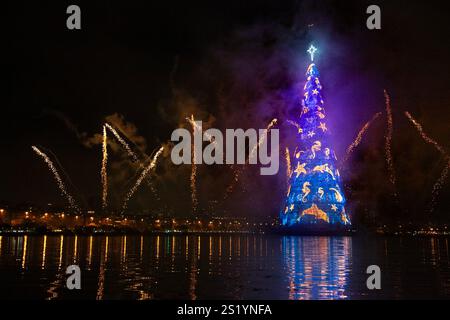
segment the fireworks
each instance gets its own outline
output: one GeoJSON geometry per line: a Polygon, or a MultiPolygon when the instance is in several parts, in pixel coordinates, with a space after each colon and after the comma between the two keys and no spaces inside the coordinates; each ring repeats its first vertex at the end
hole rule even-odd
{"type": "Polygon", "coordinates": [[[299,124],[291,120],[287,120],[287,124],[288,123],[292,125],[297,128],[298,132],[300,133],[302,130],[299,124]]]}
{"type": "Polygon", "coordinates": [[[450,157],[447,153],[445,149],[437,142],[429,137],[424,131],[420,123],[419,123],[413,118],[409,112],[405,111],[406,116],[415,127],[424,141],[432,145],[445,157],[446,163],[441,174],[439,178],[434,185],[432,189],[432,194],[430,208],[430,214],[433,211],[436,204],[437,198],[441,189],[443,184],[447,178],[450,165],[450,157]]]}
{"type": "Polygon", "coordinates": [[[342,162],[342,165],[346,162],[352,153],[355,148],[360,144],[364,135],[374,120],[376,120],[381,114],[381,112],[377,112],[372,118],[372,119],[365,123],[365,124],[361,129],[358,134],[355,140],[349,145],[347,149],[346,154],[342,162]]]}
{"type": "Polygon", "coordinates": [[[447,158],[448,162],[446,164],[439,178],[432,188],[432,195],[430,207],[430,213],[432,213],[435,207],[439,192],[448,176],[450,165],[450,161],[448,157],[447,158]]]}
{"type": "Polygon", "coordinates": [[[103,153],[102,162],[101,174],[102,190],[102,205],[103,209],[105,209],[107,205],[108,186],[107,177],[107,162],[108,158],[107,145],[107,139],[106,126],[103,126],[103,130],[102,151],[102,155],[103,153]]]}
{"type": "MultiPolygon", "coordinates": [[[[245,165],[247,165],[256,152],[257,148],[261,146],[265,139],[266,139],[268,131],[277,123],[277,119],[275,117],[268,125],[265,132],[259,138],[257,145],[254,146],[250,152],[248,157],[245,163],[245,165]]],[[[226,200],[231,193],[232,193],[234,189],[234,185],[238,182],[242,169],[235,169],[233,179],[231,183],[227,188],[225,193],[224,200],[226,200]]]]}
{"type": "Polygon", "coordinates": [[[65,196],[67,200],[69,203],[70,207],[78,212],[80,212],[79,208],[76,204],[74,199],[68,192],[65,186],[63,181],[60,176],[56,168],[53,163],[48,156],[36,147],[32,146],[33,151],[37,154],[42,157],[47,164],[50,170],[53,174],[59,188],[63,196],[65,196]]]}
{"type": "Polygon", "coordinates": [[[393,122],[392,111],[390,103],[390,98],[386,90],[384,90],[385,102],[386,106],[387,124],[387,131],[385,137],[385,149],[387,165],[388,165],[389,179],[393,186],[395,187],[396,180],[395,175],[395,170],[393,165],[393,161],[392,157],[391,148],[393,129],[393,122]]]}
{"type": "Polygon", "coordinates": [[[268,131],[276,124],[278,120],[275,118],[269,123],[269,124],[266,129],[268,131]]]}
{"type": "Polygon", "coordinates": [[[196,180],[197,166],[193,163],[192,162],[191,169],[190,183],[191,189],[192,207],[193,213],[195,213],[197,209],[198,202],[196,188],[196,180]]]}
{"type": "Polygon", "coordinates": [[[156,153],[153,158],[149,165],[143,170],[140,176],[133,187],[130,189],[125,198],[122,208],[122,213],[126,210],[128,203],[130,199],[134,194],[142,183],[142,182],[150,171],[156,166],[156,163],[159,157],[163,151],[165,147],[161,147],[156,153]]]}
{"type": "MultiPolygon", "coordinates": [[[[105,125],[113,134],[117,139],[122,146],[126,151],[128,155],[132,158],[133,162],[138,163],[140,168],[144,170],[145,167],[143,163],[139,161],[137,154],[134,152],[132,150],[128,143],[123,139],[113,127],[107,123],[105,125]]],[[[147,183],[155,197],[157,199],[159,198],[156,189],[150,180],[147,180],[147,183]]],[[[148,154],[147,156],[144,152],[145,159],[149,159],[148,154]]]]}
{"type": "MultiPolygon", "coordinates": [[[[191,124],[193,130],[201,131],[201,128],[195,122],[194,117],[195,116],[191,115],[192,116],[185,119],[191,124]]],[[[209,142],[214,143],[215,143],[215,141],[211,135],[206,132],[203,132],[203,135],[207,138],[209,142]]]]}
{"type": "MultiPolygon", "coordinates": [[[[194,215],[197,210],[198,201],[197,196],[196,183],[197,167],[195,163],[196,153],[195,154],[196,150],[192,144],[191,168],[190,183],[191,190],[192,208],[194,215]]],[[[192,127],[193,132],[195,132],[195,130],[201,130],[195,122],[194,117],[192,114],[190,118],[185,118],[188,120],[192,127]]],[[[211,141],[211,137],[207,138],[211,141]]]]}
{"type": "Polygon", "coordinates": [[[122,145],[134,162],[138,162],[138,158],[136,154],[134,153],[130,147],[126,142],[118,133],[112,126],[107,123],[105,125],[113,134],[119,142],[122,145]]]}
{"type": "Polygon", "coordinates": [[[245,164],[248,164],[249,162],[254,156],[256,154],[257,148],[259,148],[267,137],[267,134],[270,129],[277,123],[277,119],[275,117],[269,124],[263,134],[260,136],[257,144],[253,146],[252,150],[250,151],[249,156],[245,164]]]}
{"type": "Polygon", "coordinates": [[[197,129],[198,130],[200,129],[196,123],[195,124],[195,120],[193,115],[192,113],[190,117],[186,117],[186,120],[189,122],[193,129],[197,129]]]}
{"type": "Polygon", "coordinates": [[[423,130],[422,126],[413,118],[409,112],[405,111],[405,113],[406,117],[410,120],[417,130],[422,138],[428,143],[433,145],[441,154],[446,155],[447,155],[445,149],[439,144],[434,140],[429,137],[428,136],[423,130]]]}

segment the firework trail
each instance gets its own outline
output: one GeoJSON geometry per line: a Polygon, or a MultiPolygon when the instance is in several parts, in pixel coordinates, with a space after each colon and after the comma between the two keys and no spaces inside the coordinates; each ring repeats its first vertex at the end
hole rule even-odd
{"type": "Polygon", "coordinates": [[[277,123],[277,119],[275,117],[269,124],[263,134],[261,135],[257,144],[253,146],[252,150],[250,151],[249,156],[245,164],[247,165],[249,163],[250,159],[252,159],[256,153],[257,149],[258,148],[260,147],[267,137],[268,131],[277,123]]]}
{"type": "MultiPolygon", "coordinates": [[[[395,175],[395,170],[393,164],[391,148],[393,129],[393,122],[392,111],[390,103],[390,98],[386,90],[384,90],[385,102],[386,107],[387,123],[387,131],[385,137],[385,149],[387,165],[388,165],[389,179],[393,186],[395,187],[396,180],[395,175]]],[[[395,196],[395,191],[394,194],[395,196]]]]}
{"type": "MultiPolygon", "coordinates": [[[[159,195],[157,191],[157,189],[153,182],[153,181],[149,175],[146,180],[147,184],[152,192],[154,196],[157,201],[160,201],[160,199],[159,195]]],[[[159,149],[155,149],[151,154],[149,158],[146,154],[146,156],[149,160],[152,157],[154,157],[156,153],[159,149]]],[[[144,168],[144,166],[145,165],[141,164],[141,167],[144,168]]]]}
{"type": "Polygon", "coordinates": [[[56,166],[63,174],[65,178],[69,183],[69,188],[72,187],[76,192],[83,202],[86,207],[87,203],[85,198],[78,188],[77,187],[73,182],[71,178],[62,165],[55,153],[50,150],[50,149],[39,146],[40,150],[46,152],[44,153],[50,154],[56,164],[56,166]]]}
{"type": "Polygon", "coordinates": [[[445,157],[446,163],[444,168],[439,178],[434,185],[432,189],[432,195],[430,207],[430,213],[432,213],[435,207],[438,196],[441,189],[447,177],[449,172],[450,162],[450,157],[447,153],[445,149],[437,142],[431,138],[424,132],[423,128],[420,123],[419,123],[413,118],[409,112],[405,111],[406,116],[415,127],[422,138],[426,142],[432,145],[445,157]]]}
{"type": "Polygon", "coordinates": [[[444,148],[438,143],[434,140],[429,137],[428,136],[423,130],[423,129],[420,123],[419,123],[413,118],[409,112],[405,111],[405,114],[407,117],[415,127],[419,133],[422,138],[428,143],[432,145],[443,155],[448,157],[448,156],[444,148]]]}
{"type": "Polygon", "coordinates": [[[297,128],[298,131],[301,132],[301,128],[299,124],[291,120],[287,120],[287,124],[288,123],[292,125],[297,128]]]}
{"type": "Polygon", "coordinates": [[[53,174],[59,188],[63,196],[65,196],[67,200],[69,203],[70,207],[78,212],[80,212],[79,208],[76,204],[74,199],[68,192],[65,186],[63,181],[60,176],[56,168],[53,163],[47,155],[40,150],[35,146],[32,146],[33,151],[37,154],[42,157],[47,164],[50,170],[53,174]]]}
{"type": "MultiPolygon", "coordinates": [[[[193,162],[194,159],[192,159],[191,172],[190,180],[192,204],[192,209],[194,214],[195,213],[197,209],[198,202],[196,188],[196,181],[197,167],[193,162]]],[[[193,157],[191,158],[194,158],[194,154],[193,157]]],[[[195,153],[195,152],[196,151],[192,152],[195,153]]]]}
{"type": "Polygon", "coordinates": [[[292,172],[291,165],[291,161],[289,149],[287,146],[285,149],[286,168],[286,174],[287,182],[289,185],[289,180],[291,176],[292,172]]]}
{"type": "MultiPolygon", "coordinates": [[[[264,141],[267,137],[267,134],[273,126],[277,123],[277,119],[275,117],[268,125],[264,134],[260,136],[257,145],[254,146],[250,152],[248,157],[244,165],[245,166],[247,165],[256,152],[257,148],[261,146],[264,141]]],[[[225,201],[232,192],[233,192],[235,184],[238,182],[239,178],[240,175],[243,170],[243,168],[238,168],[234,170],[234,174],[233,179],[230,185],[227,187],[224,199],[225,201]]]]}
{"type": "Polygon", "coordinates": [[[440,189],[441,190],[444,183],[448,176],[450,165],[450,161],[448,157],[447,156],[447,161],[445,166],[439,178],[434,185],[432,191],[432,196],[429,213],[431,214],[434,210],[439,193],[440,189]]]}
{"type": "Polygon", "coordinates": [[[224,198],[225,201],[232,192],[233,192],[234,188],[234,187],[237,183],[239,179],[239,176],[242,170],[238,168],[235,168],[234,170],[233,179],[229,186],[227,187],[226,192],[224,198]]]}
{"type": "MultiPolygon", "coordinates": [[[[154,198],[158,201],[162,200],[161,199],[159,195],[156,187],[153,180],[152,180],[150,176],[146,176],[145,178],[145,182],[154,196],[154,198]]],[[[123,185],[127,186],[134,182],[140,175],[140,171],[136,171],[131,177],[127,179],[127,180],[123,185]]],[[[149,157],[146,153],[145,156],[149,161],[158,149],[155,149],[151,154],[149,157]]],[[[145,163],[141,162],[139,162],[139,166],[143,171],[145,168],[145,163]]]]}
{"type": "Polygon", "coordinates": [[[374,120],[375,120],[383,113],[379,112],[372,117],[373,118],[364,124],[364,125],[359,132],[356,138],[348,147],[346,151],[346,154],[341,164],[341,166],[347,161],[354,150],[361,142],[364,135],[374,120]]]}
{"type": "MultiPolygon", "coordinates": [[[[140,168],[144,170],[145,166],[142,162],[140,162],[136,153],[132,151],[131,147],[129,145],[119,134],[112,126],[107,123],[105,125],[113,134],[117,139],[122,146],[126,151],[131,158],[132,158],[133,162],[138,163],[140,168]]],[[[147,184],[150,188],[152,192],[157,200],[159,198],[155,187],[150,179],[147,179],[147,184]]],[[[142,152],[147,160],[151,158],[148,155],[143,152],[142,152]]],[[[132,180],[136,179],[133,175],[132,180]]]]}
{"type": "MultiPolygon", "coordinates": [[[[191,125],[193,130],[198,130],[199,132],[201,128],[195,123],[194,117],[192,114],[191,117],[187,117],[186,119],[191,125]]],[[[209,142],[214,143],[215,143],[215,141],[213,137],[209,134],[207,132],[203,132],[203,135],[207,138],[209,142]]]]}
{"type": "Polygon", "coordinates": [[[112,126],[107,123],[105,125],[113,134],[119,142],[122,145],[134,162],[138,162],[139,160],[136,154],[132,151],[130,147],[126,142],[118,133],[112,126]]]}
{"type": "Polygon", "coordinates": [[[107,145],[107,137],[106,126],[103,126],[103,132],[102,153],[103,154],[102,161],[101,175],[102,189],[102,204],[103,210],[106,208],[107,204],[108,187],[107,178],[107,162],[108,158],[107,145]]]}
{"type": "Polygon", "coordinates": [[[126,210],[128,203],[130,199],[134,194],[142,183],[142,182],[150,171],[155,167],[159,156],[160,156],[164,149],[164,147],[161,147],[156,153],[153,158],[149,165],[143,170],[140,176],[133,187],[130,189],[125,198],[122,208],[122,213],[126,210]]]}
{"type": "MultiPolygon", "coordinates": [[[[196,181],[197,171],[197,167],[195,163],[196,153],[195,154],[196,151],[194,145],[192,144],[191,148],[192,152],[191,159],[191,166],[190,185],[191,189],[192,209],[194,214],[196,213],[198,204],[197,194],[196,181]]],[[[194,117],[192,114],[190,118],[186,118],[191,125],[192,126],[193,134],[194,134],[196,130],[201,130],[195,122],[194,117]]]]}

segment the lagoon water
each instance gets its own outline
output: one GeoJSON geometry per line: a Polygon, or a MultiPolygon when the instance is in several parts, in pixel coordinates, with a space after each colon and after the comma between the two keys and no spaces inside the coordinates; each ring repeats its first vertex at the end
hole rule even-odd
{"type": "Polygon", "coordinates": [[[355,237],[314,237],[259,235],[156,235],[146,236],[136,235],[102,236],[0,236],[0,299],[294,299],[383,299],[450,298],[450,259],[448,238],[355,237]],[[73,264],[79,265],[82,273],[82,290],[66,290],[66,267],[73,264]],[[366,284],[367,277],[366,270],[369,265],[378,265],[381,269],[381,290],[368,290],[366,284]]]}

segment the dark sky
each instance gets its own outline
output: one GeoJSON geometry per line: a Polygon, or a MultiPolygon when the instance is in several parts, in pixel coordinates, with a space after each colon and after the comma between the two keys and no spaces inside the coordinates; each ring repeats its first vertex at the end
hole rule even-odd
{"type": "MultiPolygon", "coordinates": [[[[77,188],[70,186],[70,190],[92,206],[99,205],[101,145],[86,146],[101,129],[106,117],[127,132],[131,143],[147,154],[167,141],[175,128],[187,125],[183,118],[192,113],[217,128],[253,127],[262,128],[274,117],[282,119],[296,109],[296,95],[308,63],[305,51],[312,41],[322,50],[318,62],[337,152],[341,158],[361,126],[376,112],[384,110],[383,88],[387,89],[391,95],[394,112],[394,161],[397,171],[403,215],[420,215],[428,206],[432,187],[443,167],[443,157],[422,141],[403,115],[407,109],[421,122],[428,133],[448,149],[450,128],[450,62],[450,26],[444,1],[261,1],[229,0],[225,1],[60,1],[47,2],[25,1],[11,3],[7,30],[9,74],[0,133],[0,142],[3,152],[0,158],[0,202],[64,203],[45,165],[31,150],[30,145],[40,145],[54,152],[77,188]],[[66,30],[66,6],[77,3],[82,9],[82,31],[66,30]],[[366,9],[369,4],[379,4],[382,12],[382,30],[369,31],[366,27],[366,9]]],[[[386,198],[386,169],[383,150],[385,122],[383,115],[354,156],[345,182],[355,195],[354,203],[365,203],[364,210],[383,211],[382,203],[386,198]]],[[[158,201],[144,186],[130,204],[132,209],[165,208],[174,213],[190,212],[189,167],[174,168],[164,162],[157,172],[158,201]]],[[[261,178],[251,170],[242,179],[243,186],[225,206],[234,213],[269,214],[277,211],[284,183],[282,169],[279,177],[261,178]]],[[[229,171],[212,172],[212,168],[202,168],[199,177],[200,207],[207,209],[212,200],[221,200],[229,177],[229,171]]],[[[111,206],[119,205],[135,169],[117,149],[111,156],[111,206]]],[[[440,195],[439,213],[448,211],[449,181],[440,195]]]]}

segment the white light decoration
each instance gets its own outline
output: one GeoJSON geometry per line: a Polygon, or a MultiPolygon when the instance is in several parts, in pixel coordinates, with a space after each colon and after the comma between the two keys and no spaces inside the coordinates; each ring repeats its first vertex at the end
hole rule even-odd
{"type": "Polygon", "coordinates": [[[312,44],[307,51],[310,55],[311,57],[311,61],[314,61],[314,55],[317,50],[317,48],[315,48],[312,44]]]}

